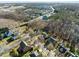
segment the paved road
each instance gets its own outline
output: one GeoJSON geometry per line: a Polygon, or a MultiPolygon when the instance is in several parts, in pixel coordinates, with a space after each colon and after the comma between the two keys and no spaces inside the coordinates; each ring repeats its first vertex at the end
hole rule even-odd
{"type": "Polygon", "coordinates": [[[19,27],[20,25],[27,24],[31,23],[35,21],[42,20],[43,16],[47,16],[48,17],[52,15],[52,13],[55,14],[52,12],[48,13],[50,12],[47,13],[44,15],[38,17],[27,22],[24,22],[17,26],[15,27],[19,27]]]}

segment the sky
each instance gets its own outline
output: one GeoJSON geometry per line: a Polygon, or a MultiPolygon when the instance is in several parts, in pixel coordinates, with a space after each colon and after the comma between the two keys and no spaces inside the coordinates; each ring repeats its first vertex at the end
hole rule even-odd
{"type": "Polygon", "coordinates": [[[25,3],[32,2],[72,2],[73,3],[74,2],[79,3],[79,0],[0,0],[0,2],[27,2],[25,3]]]}

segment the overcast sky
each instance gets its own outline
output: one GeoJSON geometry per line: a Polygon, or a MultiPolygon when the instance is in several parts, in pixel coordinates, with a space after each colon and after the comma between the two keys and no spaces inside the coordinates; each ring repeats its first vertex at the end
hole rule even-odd
{"type": "Polygon", "coordinates": [[[79,4],[79,0],[0,0],[0,2],[78,2],[79,4]]]}

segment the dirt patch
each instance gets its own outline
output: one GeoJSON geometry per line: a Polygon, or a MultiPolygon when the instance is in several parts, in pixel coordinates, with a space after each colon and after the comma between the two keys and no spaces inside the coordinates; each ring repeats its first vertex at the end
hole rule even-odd
{"type": "Polygon", "coordinates": [[[11,28],[15,28],[15,26],[19,25],[19,22],[13,21],[15,20],[7,19],[2,19],[1,17],[0,22],[0,28],[7,27],[11,29],[11,28]]]}

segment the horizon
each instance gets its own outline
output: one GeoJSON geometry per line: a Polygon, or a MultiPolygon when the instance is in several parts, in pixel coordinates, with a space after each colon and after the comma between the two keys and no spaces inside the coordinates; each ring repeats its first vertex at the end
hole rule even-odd
{"type": "Polygon", "coordinates": [[[0,3],[79,3],[79,0],[63,0],[65,1],[61,0],[54,0],[56,1],[51,0],[47,1],[49,0],[0,0],[0,3]]]}

